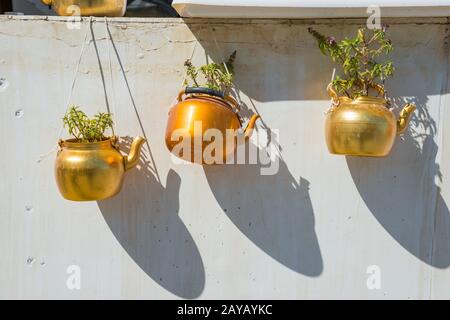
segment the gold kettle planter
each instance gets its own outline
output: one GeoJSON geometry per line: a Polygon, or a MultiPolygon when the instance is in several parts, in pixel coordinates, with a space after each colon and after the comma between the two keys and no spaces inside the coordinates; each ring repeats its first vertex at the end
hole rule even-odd
{"type": "MultiPolygon", "coordinates": [[[[362,96],[352,99],[342,96],[338,96],[330,84],[327,89],[329,94],[333,101],[333,106],[326,116],[325,127],[325,135],[328,148],[331,154],[374,157],[382,157],[388,155],[394,143],[396,135],[400,134],[404,132],[416,107],[409,103],[404,106],[397,120],[389,107],[388,100],[379,97],[369,96],[362,96]]],[[[375,87],[380,93],[384,94],[384,90],[381,86],[375,87]]]]}
{"type": "Polygon", "coordinates": [[[257,114],[253,115],[249,121],[247,127],[243,130],[241,118],[238,113],[239,109],[238,103],[234,98],[219,91],[207,88],[197,87],[188,87],[179,93],[177,100],[177,104],[172,107],[170,111],[166,128],[165,140],[167,148],[174,154],[180,158],[193,163],[202,164],[219,164],[226,163],[227,159],[234,154],[238,144],[244,143],[252,135],[256,120],[260,117],[257,114]],[[223,137],[223,142],[222,147],[216,149],[215,159],[222,159],[218,162],[210,161],[205,155],[206,150],[211,141],[204,141],[209,129],[214,129],[216,133],[223,137]],[[189,143],[183,145],[182,153],[177,151],[177,145],[181,144],[179,137],[183,135],[183,139],[188,138],[189,143]],[[231,148],[229,142],[230,133],[234,133],[231,148]],[[239,134],[243,135],[241,139],[237,138],[239,134]]]}
{"type": "Polygon", "coordinates": [[[61,140],[59,144],[60,148],[58,152],[55,164],[55,176],[58,187],[62,196],[66,199],[74,201],[89,201],[106,199],[115,195],[121,190],[125,172],[135,166],[138,162],[142,145],[146,140],[138,135],[134,140],[131,146],[130,152],[127,156],[123,156],[116,145],[117,139],[116,137],[109,138],[98,142],[77,142],[75,139],[61,140]]]}
{"type": "Polygon", "coordinates": [[[126,9],[127,4],[127,0],[40,0],[46,5],[51,6],[54,11],[60,16],[79,16],[116,17],[120,17],[124,16],[126,9]]]}

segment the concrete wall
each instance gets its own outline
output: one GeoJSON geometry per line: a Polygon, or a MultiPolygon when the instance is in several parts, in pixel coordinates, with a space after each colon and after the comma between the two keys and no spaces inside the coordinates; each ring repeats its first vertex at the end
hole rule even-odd
{"type": "MultiPolygon", "coordinates": [[[[124,78],[114,52],[110,50],[113,80],[112,89],[104,25],[101,18],[93,24],[110,106],[114,105],[119,135],[130,136],[145,133],[149,141],[139,168],[128,173],[121,193],[111,200],[76,204],[62,199],[54,182],[53,169],[56,146],[74,69],[87,25],[86,20],[79,29],[69,30],[62,18],[26,17],[0,18],[0,142],[3,154],[0,165],[0,298],[289,298],[450,298],[450,215],[447,203],[450,199],[450,139],[448,85],[448,19],[395,19],[388,22],[395,49],[393,56],[397,69],[395,78],[388,83],[389,93],[397,102],[412,101],[418,106],[409,131],[397,140],[390,156],[380,159],[356,158],[329,155],[324,140],[323,120],[330,102],[324,89],[331,77],[332,65],[318,51],[306,29],[313,24],[320,31],[341,37],[353,33],[361,21],[355,20],[243,20],[115,19],[109,24],[124,72],[124,78]],[[206,52],[214,61],[238,49],[236,84],[243,102],[243,116],[259,111],[264,121],[258,124],[259,134],[278,129],[279,169],[275,175],[261,176],[259,165],[221,166],[206,168],[196,165],[174,164],[164,144],[164,133],[168,110],[180,88],[183,77],[183,61],[190,56],[198,40],[193,62],[204,63],[206,52]],[[69,290],[66,285],[70,265],[80,266],[81,290],[69,290]],[[366,283],[373,264],[381,274],[381,290],[369,290],[366,283]]],[[[91,40],[83,58],[71,103],[80,105],[91,113],[105,110],[105,100],[94,44],[91,40]]]]}

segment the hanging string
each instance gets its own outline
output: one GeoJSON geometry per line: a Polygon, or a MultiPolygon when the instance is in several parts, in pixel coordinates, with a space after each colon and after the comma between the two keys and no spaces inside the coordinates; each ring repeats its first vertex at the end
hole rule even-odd
{"type": "Polygon", "coordinates": [[[138,109],[131,90],[124,68],[117,49],[114,42],[108,25],[106,25],[106,28],[110,42],[120,68],[121,73],[127,89],[136,117],[143,135],[146,140],[145,144],[147,145],[148,153],[149,151],[150,160],[154,168],[148,168],[155,173],[158,183],[161,183],[161,179],[155,163],[155,162],[147,136],[145,132],[143,124],[139,115],[138,109]]]}
{"type": "MultiPolygon", "coordinates": [[[[86,29],[85,36],[84,34],[82,45],[73,76],[68,97],[65,106],[64,116],[67,112],[69,108],[69,106],[73,93],[76,82],[77,77],[81,63],[83,55],[85,50],[87,37],[89,32],[89,26],[87,26],[86,29]]],[[[45,158],[57,150],[59,148],[56,146],[49,151],[43,154],[39,155],[37,162],[40,162],[45,158]]],[[[64,123],[62,123],[59,130],[57,138],[57,140],[60,140],[64,129],[64,123]]],[[[90,17],[90,22],[92,19],[92,17],[90,17]]]]}
{"type": "Polygon", "coordinates": [[[231,76],[231,75],[227,67],[227,65],[223,55],[222,54],[222,53],[218,44],[215,36],[213,36],[214,38],[214,42],[216,46],[217,50],[218,51],[222,62],[228,75],[231,76]]]}
{"type": "Polygon", "coordinates": [[[112,67],[112,63],[110,46],[112,41],[111,36],[109,32],[108,21],[106,15],[104,18],[105,25],[105,29],[107,40],[107,48],[109,64],[109,69],[111,85],[112,93],[112,110],[114,118],[112,131],[117,133],[117,128],[118,126],[117,121],[118,117],[116,113],[116,102],[115,104],[116,99],[114,85],[114,80],[112,67]]]}
{"type": "MultiPolygon", "coordinates": [[[[223,55],[221,50],[218,44],[216,37],[213,34],[213,38],[218,54],[219,52],[220,58],[224,66],[226,72],[230,77],[232,76],[230,73],[223,55]]],[[[231,85],[231,89],[233,89],[235,93],[235,96],[237,100],[238,104],[237,109],[240,110],[241,110],[241,105],[243,105],[243,103],[238,89],[234,84],[234,82],[232,82],[231,85]]],[[[256,113],[259,114],[258,110],[254,107],[256,113]]],[[[257,126],[256,129],[257,131],[257,126]]]]}
{"type": "MultiPolygon", "coordinates": [[[[104,96],[107,112],[111,114],[111,110],[110,110],[108,97],[106,85],[105,78],[98,49],[97,45],[96,40],[92,26],[92,19],[90,19],[90,23],[89,23],[91,34],[92,40],[94,47],[96,55],[100,73],[103,89],[104,96]]],[[[111,129],[113,136],[117,136],[115,134],[114,125],[111,129]]],[[[115,120],[115,115],[113,115],[113,123],[115,120]]]]}
{"type": "MultiPolygon", "coordinates": [[[[81,63],[83,55],[85,50],[87,37],[89,32],[89,26],[87,26],[86,29],[85,35],[83,39],[82,47],[80,53],[75,69],[72,82],[71,85],[70,90],[67,101],[66,102],[66,107],[64,113],[65,116],[70,106],[70,104],[69,106],[71,100],[76,82],[77,77],[81,63]]],[[[60,139],[63,131],[64,129],[64,124],[62,124],[58,135],[58,139],[60,139]]],[[[92,17],[90,17],[89,23],[91,23],[92,19],[92,17]]]]}
{"type": "MultiPolygon", "coordinates": [[[[219,53],[221,60],[224,66],[226,72],[230,77],[232,76],[229,71],[225,60],[221,50],[218,44],[216,37],[213,34],[214,39],[213,39],[218,53],[219,53]]],[[[237,98],[238,106],[238,110],[241,110],[241,107],[239,107],[243,104],[240,96],[239,91],[235,85],[234,86],[234,82],[232,82],[231,85],[231,90],[232,88],[235,92],[235,97],[237,98]]],[[[256,109],[256,113],[259,114],[257,111],[256,109]]]]}
{"type": "MultiPolygon", "coordinates": [[[[259,115],[262,123],[262,127],[267,133],[268,138],[267,142],[267,146],[269,145],[270,141],[270,135],[269,133],[270,129],[262,119],[258,110],[251,98],[249,98],[252,106],[253,107],[248,109],[252,109],[255,114],[259,115]]],[[[230,77],[232,76],[229,71],[221,49],[218,44],[216,37],[213,35],[214,44],[215,44],[217,51],[219,54],[222,62],[224,66],[225,70],[230,77]]],[[[234,82],[232,82],[230,88],[234,90],[236,99],[237,99],[238,105],[237,107],[239,112],[241,109],[241,105],[243,105],[242,98],[241,100],[240,92],[236,86],[235,87],[234,82]]],[[[256,131],[258,131],[258,126],[255,126],[256,131]]]]}
{"type": "MultiPolygon", "coordinates": [[[[333,98],[331,98],[331,104],[329,108],[325,111],[325,114],[327,114],[331,112],[336,106],[337,108],[337,105],[333,98]]],[[[329,83],[333,83],[335,77],[336,69],[337,68],[333,68],[332,76],[331,78],[331,82],[329,83]]]]}
{"type": "MultiPolygon", "coordinates": [[[[199,31],[199,32],[198,36],[194,44],[194,46],[191,54],[189,59],[191,62],[193,58],[197,47],[199,42],[200,36],[203,29],[202,30],[202,26],[199,31]]],[[[182,82],[180,87],[183,88],[185,83],[187,79],[187,70],[185,70],[185,71],[182,82]]]]}
{"type": "MultiPolygon", "coordinates": [[[[190,56],[189,60],[192,60],[194,56],[195,52],[199,42],[198,38],[199,40],[202,30],[203,30],[202,27],[201,27],[197,38],[195,42],[194,41],[194,46],[190,56]]],[[[184,89],[186,81],[188,76],[187,73],[187,69],[186,69],[183,76],[182,81],[180,85],[180,90],[184,89]]],[[[176,104],[178,102],[177,100],[178,96],[175,96],[170,105],[172,106],[176,104]]]]}

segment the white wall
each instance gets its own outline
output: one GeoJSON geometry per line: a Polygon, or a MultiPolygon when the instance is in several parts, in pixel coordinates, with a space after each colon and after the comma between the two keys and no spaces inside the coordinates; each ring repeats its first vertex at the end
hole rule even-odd
{"type": "MultiPolygon", "coordinates": [[[[395,49],[393,57],[397,69],[395,78],[388,83],[389,93],[398,100],[411,100],[418,106],[410,131],[397,141],[390,157],[379,159],[355,158],[329,155],[324,140],[323,120],[329,101],[324,89],[331,76],[332,65],[320,54],[306,29],[313,24],[320,31],[340,37],[354,33],[360,20],[243,20],[115,19],[110,26],[132,95],[131,99],[113,51],[112,56],[114,91],[111,86],[104,26],[100,18],[94,27],[111,105],[115,102],[119,135],[130,136],[145,133],[149,140],[140,168],[128,173],[122,192],[115,198],[101,202],[77,203],[61,199],[53,175],[54,152],[72,76],[87,24],[83,23],[80,30],[69,30],[63,18],[25,17],[0,17],[0,136],[3,155],[0,162],[0,298],[305,298],[450,298],[450,215],[447,203],[450,199],[449,171],[450,149],[450,127],[444,125],[450,116],[448,96],[448,23],[446,19],[396,19],[388,22],[395,49]],[[192,53],[197,38],[201,41],[194,54],[194,63],[204,63],[205,51],[216,60],[238,49],[236,84],[244,103],[243,114],[248,115],[257,108],[264,121],[259,123],[259,132],[278,129],[281,154],[278,174],[261,177],[258,165],[204,167],[173,163],[163,141],[168,109],[180,88],[183,75],[183,63],[192,53]],[[375,264],[381,269],[381,290],[369,290],[366,285],[367,267],[375,264]],[[68,290],[66,268],[77,264],[81,269],[81,290],[68,290]]],[[[92,113],[105,110],[101,78],[92,41],[84,55],[72,101],[92,113]]]]}

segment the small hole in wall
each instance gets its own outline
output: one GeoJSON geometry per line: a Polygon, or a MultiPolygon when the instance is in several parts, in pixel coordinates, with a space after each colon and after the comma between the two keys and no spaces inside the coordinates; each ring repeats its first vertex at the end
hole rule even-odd
{"type": "Polygon", "coordinates": [[[23,109],[19,109],[15,111],[15,117],[17,118],[21,118],[24,114],[24,113],[23,109]]]}
{"type": "Polygon", "coordinates": [[[8,85],[8,81],[4,78],[0,78],[0,92],[5,90],[6,89],[8,85]]]}
{"type": "Polygon", "coordinates": [[[34,257],[28,257],[26,263],[27,261],[27,265],[31,266],[33,265],[35,261],[34,257]]]}

